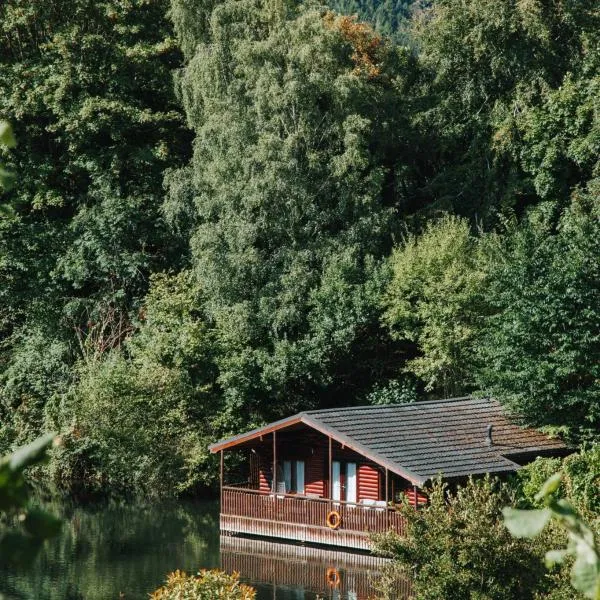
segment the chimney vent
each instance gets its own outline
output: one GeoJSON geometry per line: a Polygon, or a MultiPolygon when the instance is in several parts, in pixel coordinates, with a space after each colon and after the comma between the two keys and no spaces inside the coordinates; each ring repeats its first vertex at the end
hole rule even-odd
{"type": "Polygon", "coordinates": [[[490,446],[493,445],[493,440],[492,436],[493,430],[493,425],[489,424],[487,425],[486,436],[486,444],[490,446]]]}

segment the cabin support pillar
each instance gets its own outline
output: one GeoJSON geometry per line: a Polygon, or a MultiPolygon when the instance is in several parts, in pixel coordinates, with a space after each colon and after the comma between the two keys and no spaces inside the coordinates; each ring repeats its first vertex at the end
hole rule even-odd
{"type": "Polygon", "coordinates": [[[276,431],[273,431],[273,456],[272,473],[272,477],[273,493],[276,494],[277,492],[277,452],[276,435],[276,431]]]}
{"type": "Polygon", "coordinates": [[[220,452],[220,501],[221,513],[223,509],[223,496],[224,474],[224,453],[222,449],[220,452]]]}
{"type": "Polygon", "coordinates": [[[415,485],[413,485],[414,501],[414,508],[417,509],[418,509],[418,495],[417,486],[415,485]]]}
{"type": "Polygon", "coordinates": [[[332,439],[329,435],[328,440],[328,495],[330,502],[330,506],[332,503],[332,493],[333,489],[332,474],[332,439]]]}
{"type": "Polygon", "coordinates": [[[389,485],[389,472],[387,468],[385,468],[385,499],[386,529],[389,529],[389,505],[388,507],[389,499],[388,493],[389,485]]]}

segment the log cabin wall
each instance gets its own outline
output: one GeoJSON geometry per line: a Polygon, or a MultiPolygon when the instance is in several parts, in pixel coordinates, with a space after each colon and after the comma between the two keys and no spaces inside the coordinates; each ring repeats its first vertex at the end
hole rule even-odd
{"type": "MultiPolygon", "coordinates": [[[[277,438],[277,456],[278,462],[282,460],[305,460],[305,494],[328,498],[329,489],[328,480],[329,476],[328,461],[328,437],[307,428],[289,432],[279,431],[277,438]]],[[[377,501],[385,499],[384,483],[385,479],[382,467],[334,441],[332,448],[332,459],[344,462],[355,462],[357,466],[357,502],[365,500],[377,501]]],[[[258,465],[258,481],[252,481],[252,487],[268,494],[272,489],[272,438],[266,435],[264,439],[255,449],[254,459],[258,465]]],[[[392,499],[391,491],[387,496],[392,499]]]]}

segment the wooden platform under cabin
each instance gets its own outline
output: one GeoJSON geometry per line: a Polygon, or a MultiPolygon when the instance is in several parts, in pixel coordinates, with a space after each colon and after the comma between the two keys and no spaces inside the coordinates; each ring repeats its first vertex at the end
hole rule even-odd
{"type": "Polygon", "coordinates": [[[323,544],[345,548],[367,550],[371,549],[371,535],[393,529],[402,535],[404,530],[404,520],[398,512],[391,508],[333,501],[326,499],[295,495],[267,493],[256,490],[232,487],[223,487],[220,521],[221,532],[225,534],[233,533],[296,541],[315,544],[323,544]],[[327,525],[327,516],[333,510],[340,514],[341,522],[339,528],[333,529],[327,525]]]}

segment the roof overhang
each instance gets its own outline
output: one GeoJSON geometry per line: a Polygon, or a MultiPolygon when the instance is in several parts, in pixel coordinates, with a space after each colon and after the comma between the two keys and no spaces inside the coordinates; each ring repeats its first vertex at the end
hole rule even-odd
{"type": "Polygon", "coordinates": [[[301,423],[327,436],[341,444],[345,447],[358,453],[381,466],[409,481],[414,485],[423,486],[430,478],[417,475],[388,459],[371,450],[360,443],[335,429],[323,424],[304,413],[300,413],[291,417],[283,419],[245,433],[222,440],[209,446],[210,453],[214,453],[229,449],[285,428],[301,423]]]}

